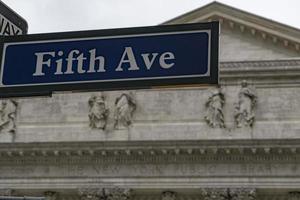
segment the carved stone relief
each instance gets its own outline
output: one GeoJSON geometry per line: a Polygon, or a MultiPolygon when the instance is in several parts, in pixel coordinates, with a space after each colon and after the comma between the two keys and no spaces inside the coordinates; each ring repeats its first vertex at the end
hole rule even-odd
{"type": "Polygon", "coordinates": [[[11,189],[0,189],[0,196],[12,196],[13,190],[11,189]]]}
{"type": "Polygon", "coordinates": [[[14,100],[1,100],[0,103],[0,133],[6,132],[15,133],[16,131],[16,120],[18,103],[14,100]]]}
{"type": "Polygon", "coordinates": [[[249,88],[247,83],[244,79],[241,84],[241,88],[238,95],[238,102],[235,108],[235,117],[236,127],[240,128],[241,127],[252,127],[254,123],[255,118],[255,114],[254,112],[256,104],[257,98],[255,94],[254,90],[249,88]]]}
{"type": "Polygon", "coordinates": [[[161,196],[161,200],[176,200],[177,195],[176,194],[175,192],[170,191],[166,191],[162,193],[161,196]]]}
{"type": "Polygon", "coordinates": [[[83,188],[78,190],[80,196],[80,200],[129,200],[131,196],[131,190],[126,188],[120,188],[117,187],[113,188],[83,188]]]}
{"type": "Polygon", "coordinates": [[[105,200],[129,200],[131,197],[131,190],[126,188],[121,188],[115,187],[117,188],[108,188],[104,190],[105,192],[105,198],[106,196],[105,200]]]}
{"type": "Polygon", "coordinates": [[[218,89],[212,92],[212,93],[205,104],[207,113],[206,112],[205,120],[210,127],[215,128],[223,128],[225,127],[223,111],[223,107],[225,102],[225,97],[220,87],[218,89]]]}
{"type": "Polygon", "coordinates": [[[115,104],[114,123],[115,130],[116,129],[118,129],[122,127],[128,127],[132,124],[132,120],[133,114],[136,109],[136,103],[135,99],[132,94],[128,94],[124,93],[117,98],[116,97],[115,104]]]}
{"type": "Polygon", "coordinates": [[[202,198],[204,199],[202,200],[227,200],[226,196],[227,194],[227,190],[223,188],[204,188],[200,190],[202,198]]]}
{"type": "Polygon", "coordinates": [[[44,191],[45,200],[57,200],[58,198],[58,193],[53,191],[46,191],[45,193],[44,191]]]}
{"type": "Polygon", "coordinates": [[[82,188],[78,190],[79,196],[80,196],[80,200],[98,200],[103,199],[104,192],[102,188],[82,188]]]}
{"type": "Polygon", "coordinates": [[[228,194],[230,198],[231,197],[230,199],[235,200],[256,200],[256,189],[250,188],[231,188],[228,190],[228,194]]]}
{"type": "Polygon", "coordinates": [[[296,191],[292,191],[294,192],[289,192],[288,196],[288,200],[300,200],[300,192],[296,191]]]}
{"type": "Polygon", "coordinates": [[[206,189],[201,189],[201,196],[202,196],[204,200],[255,200],[256,198],[256,190],[251,188],[204,188],[206,189]]]}
{"type": "Polygon", "coordinates": [[[109,109],[108,109],[106,104],[105,97],[101,94],[97,96],[95,95],[91,96],[88,102],[89,106],[89,126],[93,129],[100,129],[104,130],[106,128],[107,124],[108,117],[109,113],[109,109]]]}

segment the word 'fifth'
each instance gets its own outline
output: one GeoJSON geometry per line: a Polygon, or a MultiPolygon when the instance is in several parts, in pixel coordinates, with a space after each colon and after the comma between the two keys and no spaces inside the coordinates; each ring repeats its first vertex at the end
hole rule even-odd
{"type": "MultiPolygon", "coordinates": [[[[78,50],[74,49],[76,50],[72,50],[65,56],[63,51],[54,52],[43,52],[35,53],[36,58],[36,62],[35,71],[32,76],[45,76],[45,67],[56,67],[53,71],[55,75],[72,74],[77,73],[82,74],[87,73],[106,72],[105,57],[101,55],[96,55],[96,49],[89,50],[89,55],[85,57],[84,53],[82,53],[78,50]],[[88,66],[84,66],[84,61],[88,62],[88,66]],[[59,55],[59,59],[55,58],[59,55]]],[[[149,53],[140,54],[143,61],[144,67],[148,70],[150,70],[155,60],[158,60],[159,66],[164,69],[169,69],[174,65],[175,57],[172,52],[165,52],[160,54],[155,52],[149,53]]],[[[125,47],[125,48],[119,62],[114,71],[122,71],[126,69],[129,71],[140,70],[141,65],[139,67],[136,60],[136,56],[133,51],[132,47],[125,47]]]]}

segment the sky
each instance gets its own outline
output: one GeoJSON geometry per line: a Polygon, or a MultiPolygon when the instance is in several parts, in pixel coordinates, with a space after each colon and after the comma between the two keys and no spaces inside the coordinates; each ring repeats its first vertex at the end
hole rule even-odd
{"type": "MultiPolygon", "coordinates": [[[[1,0],[28,21],[29,29],[28,33],[42,33],[102,29],[131,27],[157,25],[190,11],[212,2],[211,0],[1,0]]],[[[299,18],[300,14],[300,0],[218,0],[220,2],[260,16],[292,26],[300,29],[300,22],[299,18]]]]}

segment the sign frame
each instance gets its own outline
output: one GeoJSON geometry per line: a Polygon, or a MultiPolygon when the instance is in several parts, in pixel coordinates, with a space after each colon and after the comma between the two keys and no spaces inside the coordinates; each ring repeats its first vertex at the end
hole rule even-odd
{"type": "Polygon", "coordinates": [[[18,28],[22,30],[22,34],[27,34],[28,30],[28,25],[27,21],[23,18],[17,13],[9,7],[4,3],[1,0],[0,3],[0,14],[2,15],[13,24],[18,27],[18,28]]]}
{"type": "MultiPolygon", "coordinates": [[[[210,72],[210,77],[169,78],[167,79],[154,78],[156,79],[122,81],[104,82],[71,83],[62,83],[47,85],[21,86],[3,87],[0,86],[0,98],[15,97],[40,96],[51,96],[52,92],[67,91],[101,91],[114,90],[137,89],[144,89],[162,86],[167,86],[202,85],[216,85],[219,81],[219,71],[218,67],[219,63],[219,22],[210,22],[206,23],[198,23],[174,25],[165,25],[145,27],[114,29],[97,30],[89,31],[65,32],[60,33],[40,34],[9,36],[2,37],[1,40],[3,41],[0,45],[0,64],[2,63],[4,44],[7,44],[17,42],[22,42],[45,41],[71,39],[90,38],[108,36],[126,36],[142,34],[157,33],[166,33],[190,31],[203,30],[211,30],[210,45],[210,64],[209,68],[210,72]]],[[[1,64],[0,71],[2,71],[2,64],[1,64]]]]}

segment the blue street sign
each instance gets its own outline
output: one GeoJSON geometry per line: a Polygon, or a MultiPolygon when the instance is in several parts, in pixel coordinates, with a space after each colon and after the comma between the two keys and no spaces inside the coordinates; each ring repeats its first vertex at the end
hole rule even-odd
{"type": "Polygon", "coordinates": [[[192,84],[218,84],[218,23],[212,23],[168,26],[127,29],[108,30],[97,32],[86,32],[34,35],[9,37],[4,39],[1,62],[0,81],[0,96],[19,96],[40,94],[63,90],[83,90],[88,89],[105,90],[114,89],[145,88],[153,86],[192,84]]]}

